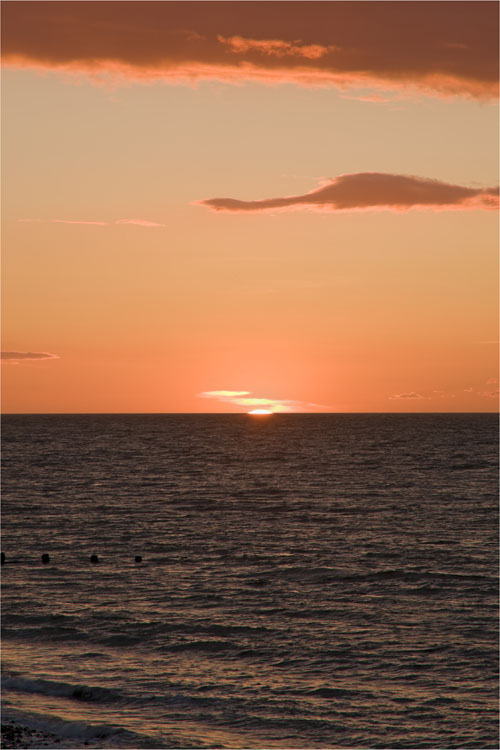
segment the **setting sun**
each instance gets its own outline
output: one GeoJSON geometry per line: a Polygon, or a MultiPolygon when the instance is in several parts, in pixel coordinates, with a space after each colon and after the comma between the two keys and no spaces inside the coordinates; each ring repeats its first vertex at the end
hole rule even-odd
{"type": "Polygon", "coordinates": [[[273,414],[274,413],[270,410],[264,409],[255,409],[248,412],[249,415],[260,416],[273,414]]]}

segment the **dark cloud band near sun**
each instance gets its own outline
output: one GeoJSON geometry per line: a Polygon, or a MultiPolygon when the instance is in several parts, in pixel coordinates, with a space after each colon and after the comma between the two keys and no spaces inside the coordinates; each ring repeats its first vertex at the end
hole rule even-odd
{"type": "Polygon", "coordinates": [[[215,198],[198,201],[196,205],[201,205],[216,211],[239,212],[256,212],[299,209],[307,209],[333,211],[354,210],[387,210],[402,211],[412,209],[430,209],[435,210],[458,209],[497,209],[499,204],[498,187],[476,188],[451,184],[431,179],[413,176],[370,172],[341,175],[309,193],[299,195],[251,201],[246,201],[229,198],[215,198]]]}
{"type": "Polygon", "coordinates": [[[498,3],[489,1],[327,2],[245,2],[150,2],[146,1],[38,2],[3,2],[2,7],[2,50],[4,65],[89,73],[109,73],[137,79],[210,79],[227,80],[257,79],[269,82],[293,82],[311,85],[414,87],[436,95],[464,94],[480,98],[495,98],[498,94],[498,3]]]}

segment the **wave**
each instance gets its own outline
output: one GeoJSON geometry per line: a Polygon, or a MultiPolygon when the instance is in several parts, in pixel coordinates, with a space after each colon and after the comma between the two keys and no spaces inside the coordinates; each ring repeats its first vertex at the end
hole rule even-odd
{"type": "Polygon", "coordinates": [[[488,583],[486,584],[498,585],[499,577],[485,575],[462,573],[454,573],[443,571],[415,570],[401,569],[387,569],[368,573],[361,573],[349,575],[340,575],[332,577],[331,582],[338,581],[372,581],[395,580],[401,579],[405,582],[416,582],[426,580],[445,583],[450,582],[469,584],[488,583]]]}
{"type": "Polygon", "coordinates": [[[92,741],[104,747],[154,748],[160,750],[163,746],[148,736],[139,734],[116,725],[108,724],[93,724],[82,721],[72,721],[53,716],[49,716],[32,712],[28,713],[15,709],[10,708],[3,712],[2,719],[3,724],[13,723],[24,727],[28,726],[32,729],[58,737],[58,747],[65,748],[64,741],[68,742],[67,747],[82,747],[92,741]],[[78,745],[73,744],[78,741],[78,745]]]}
{"type": "Polygon", "coordinates": [[[321,687],[312,690],[306,693],[306,694],[311,696],[324,698],[345,697],[358,697],[363,694],[360,691],[341,688],[337,688],[321,687]]]}
{"type": "Polygon", "coordinates": [[[77,641],[81,639],[84,634],[76,628],[68,627],[57,628],[57,626],[33,627],[26,627],[24,628],[3,626],[2,631],[2,639],[37,641],[37,640],[58,642],[67,641],[77,641]]]}
{"type": "Polygon", "coordinates": [[[40,679],[32,679],[19,676],[9,676],[2,678],[1,684],[2,691],[12,691],[24,693],[35,693],[52,696],[73,699],[88,702],[110,702],[122,700],[124,696],[115,690],[98,686],[92,686],[40,679]]]}
{"type": "Polygon", "coordinates": [[[210,641],[200,641],[197,640],[184,643],[174,643],[167,646],[163,646],[158,649],[162,652],[172,652],[170,653],[189,651],[197,651],[210,652],[208,653],[225,651],[236,648],[238,645],[227,641],[220,641],[216,640],[210,641]]]}

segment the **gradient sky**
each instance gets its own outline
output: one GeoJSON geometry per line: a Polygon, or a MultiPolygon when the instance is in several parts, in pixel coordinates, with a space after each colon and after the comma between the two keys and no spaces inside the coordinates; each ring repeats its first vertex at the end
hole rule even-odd
{"type": "Polygon", "coordinates": [[[3,407],[5,412],[232,412],[261,408],[282,411],[396,412],[496,411],[498,389],[498,2],[28,2],[5,0],[2,5],[3,93],[3,407]]]}

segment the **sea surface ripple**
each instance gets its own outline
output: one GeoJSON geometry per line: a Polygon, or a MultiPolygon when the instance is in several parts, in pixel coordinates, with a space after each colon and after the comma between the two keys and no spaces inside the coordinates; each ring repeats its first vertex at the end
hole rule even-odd
{"type": "Polygon", "coordinates": [[[24,717],[66,737],[108,747],[343,748],[498,748],[498,429],[494,415],[379,415],[278,415],[257,418],[246,415],[21,415],[3,418],[3,610],[3,676],[4,716],[24,717]],[[40,563],[43,552],[51,554],[49,564],[40,563]],[[90,554],[98,554],[99,564],[90,564],[90,554]]]}

